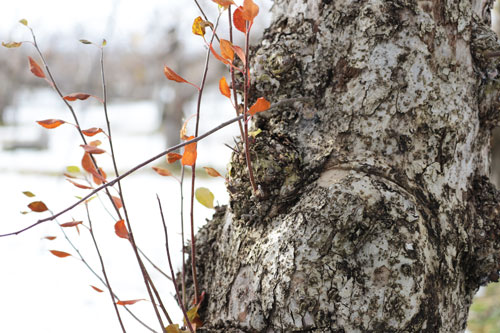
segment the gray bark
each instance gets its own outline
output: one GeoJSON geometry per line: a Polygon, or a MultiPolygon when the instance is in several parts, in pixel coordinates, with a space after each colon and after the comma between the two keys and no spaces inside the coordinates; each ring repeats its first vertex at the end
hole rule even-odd
{"type": "Polygon", "coordinates": [[[251,153],[260,195],[252,197],[243,156],[234,155],[229,172],[230,208],[218,208],[217,215],[197,234],[198,270],[201,289],[208,293],[201,311],[206,331],[243,332],[464,332],[470,301],[480,285],[497,279],[500,266],[500,241],[499,194],[488,181],[490,132],[497,121],[499,99],[497,73],[500,57],[488,57],[488,52],[500,50],[496,37],[489,27],[489,2],[476,0],[396,1],[275,0],[273,23],[252,55],[254,97],[265,96],[272,102],[295,97],[312,97],[312,102],[297,104],[257,116],[254,125],[263,130],[252,145],[251,153]]]}

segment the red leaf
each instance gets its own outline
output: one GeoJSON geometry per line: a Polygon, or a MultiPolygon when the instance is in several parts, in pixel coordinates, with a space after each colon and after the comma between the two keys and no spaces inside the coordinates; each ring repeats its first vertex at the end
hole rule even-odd
{"type": "Polygon", "coordinates": [[[116,302],[117,305],[131,305],[136,303],[140,301],[142,301],[145,299],[137,299],[133,300],[129,300],[121,301],[116,302]]]}
{"type": "Polygon", "coordinates": [[[231,63],[234,59],[234,51],[232,47],[232,43],[230,41],[223,39],[221,39],[220,42],[221,56],[226,59],[231,61],[231,63]]]}
{"type": "Polygon", "coordinates": [[[81,221],[71,221],[73,222],[69,222],[61,224],[59,225],[62,227],[72,227],[79,226],[77,225],[84,223],[81,221]]]}
{"type": "Polygon", "coordinates": [[[100,128],[97,128],[93,127],[86,130],[82,130],[82,133],[87,136],[91,137],[99,133],[103,132],[104,131],[100,128]]]}
{"type": "Polygon", "coordinates": [[[219,82],[219,89],[222,94],[228,98],[231,98],[231,93],[228,85],[225,78],[226,77],[222,77],[219,82]]]}
{"type": "Polygon", "coordinates": [[[153,170],[157,173],[162,176],[172,176],[172,173],[168,170],[163,168],[157,167],[152,167],[153,170]]]}
{"type": "Polygon", "coordinates": [[[53,250],[49,250],[52,254],[58,257],[62,258],[66,257],[71,256],[71,254],[61,251],[53,250]]]}
{"type": "Polygon", "coordinates": [[[98,173],[92,160],[89,153],[85,152],[81,162],[82,166],[82,168],[93,176],[102,181],[105,181],[106,179],[98,173]]]}
{"type": "Polygon", "coordinates": [[[30,57],[28,57],[29,59],[30,71],[36,76],[40,78],[45,78],[45,75],[43,71],[36,61],[30,57]]]}
{"type": "Polygon", "coordinates": [[[52,240],[56,239],[56,236],[45,236],[44,238],[48,240],[52,240]]]}
{"type": "Polygon", "coordinates": [[[45,204],[41,201],[33,201],[35,202],[31,202],[28,206],[32,211],[37,212],[43,212],[48,210],[48,209],[45,204]]]}
{"type": "Polygon", "coordinates": [[[92,285],[90,285],[94,290],[100,293],[101,293],[103,292],[104,291],[92,285]]]}
{"type": "Polygon", "coordinates": [[[99,178],[95,177],[97,176],[92,175],[94,183],[97,185],[99,185],[103,184],[104,181],[106,181],[107,176],[103,169],[101,168],[99,168],[99,171],[102,176],[99,178]]]}
{"type": "Polygon", "coordinates": [[[172,69],[165,65],[164,68],[164,73],[167,78],[167,79],[175,81],[181,83],[188,83],[188,81],[183,78],[173,71],[172,69]]]}
{"type": "MultiPolygon", "coordinates": [[[[184,147],[184,153],[181,160],[182,165],[186,166],[194,166],[196,162],[197,154],[197,142],[192,143],[188,144],[184,147]]],[[[190,140],[194,138],[194,136],[192,136],[187,138],[187,140],[190,140]]]]}
{"type": "Polygon", "coordinates": [[[92,187],[86,185],[80,184],[69,179],[65,179],[69,182],[75,186],[82,189],[92,189],[92,187]]]}
{"type": "Polygon", "coordinates": [[[55,128],[65,123],[65,121],[57,119],[49,119],[45,120],[38,121],[36,122],[45,128],[50,129],[51,129],[55,128]]]}
{"type": "Polygon", "coordinates": [[[98,148],[92,145],[80,145],[87,153],[92,154],[101,154],[106,152],[105,150],[98,148]]]}
{"type": "Polygon", "coordinates": [[[68,101],[74,101],[78,99],[79,100],[85,100],[92,96],[91,95],[86,93],[73,93],[71,94],[63,97],[63,98],[68,101]]]}
{"type": "Polygon", "coordinates": [[[234,11],[233,16],[233,23],[235,27],[235,28],[244,33],[246,33],[246,22],[244,18],[243,17],[243,7],[241,6],[234,11]]]}
{"type": "Polygon", "coordinates": [[[248,112],[253,116],[255,113],[265,111],[270,108],[270,102],[267,101],[264,97],[260,97],[250,108],[248,112]]]}
{"type": "Polygon", "coordinates": [[[111,196],[114,203],[117,208],[119,209],[123,207],[121,199],[115,196],[111,196]]]}
{"type": "Polygon", "coordinates": [[[126,239],[129,239],[129,234],[127,229],[125,225],[125,221],[123,220],[119,220],[115,225],[115,232],[118,237],[126,239]]]}
{"type": "Polygon", "coordinates": [[[167,161],[169,164],[173,163],[182,158],[182,155],[181,155],[177,153],[168,153],[167,156],[167,161]]]}
{"type": "Polygon", "coordinates": [[[238,56],[244,65],[246,64],[246,59],[244,51],[239,47],[235,45],[231,45],[231,46],[234,51],[238,56]]]}

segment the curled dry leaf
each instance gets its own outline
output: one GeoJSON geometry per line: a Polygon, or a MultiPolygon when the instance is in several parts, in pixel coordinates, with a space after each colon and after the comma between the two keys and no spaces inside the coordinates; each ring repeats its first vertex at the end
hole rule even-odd
{"type": "Polygon", "coordinates": [[[265,99],[264,97],[260,97],[250,108],[248,112],[253,116],[255,113],[265,111],[270,108],[270,102],[265,99]]]}
{"type": "Polygon", "coordinates": [[[29,197],[33,197],[35,196],[32,192],[28,191],[24,191],[22,192],[25,196],[29,197]]]}
{"type": "Polygon", "coordinates": [[[48,210],[47,206],[41,201],[33,201],[35,202],[31,202],[28,206],[33,212],[44,212],[48,210]]]}
{"type": "MultiPolygon", "coordinates": [[[[190,138],[188,138],[186,134],[187,130],[187,126],[190,120],[196,116],[198,114],[193,114],[187,119],[186,120],[183,125],[180,131],[180,136],[181,140],[190,140],[190,138]]],[[[193,138],[192,136],[191,138],[193,138]]]]}
{"type": "Polygon", "coordinates": [[[93,127],[86,130],[82,130],[82,133],[87,136],[91,137],[99,133],[103,132],[104,131],[100,128],[93,127]]]}
{"type": "Polygon", "coordinates": [[[88,45],[93,43],[85,39],[80,39],[79,41],[82,43],[88,45]]]}
{"type": "Polygon", "coordinates": [[[193,34],[198,35],[204,37],[205,33],[205,25],[203,25],[204,20],[199,16],[194,20],[194,21],[192,25],[192,30],[193,34]]]}
{"type": "Polygon", "coordinates": [[[22,44],[22,42],[7,42],[9,43],[2,42],[2,46],[8,48],[16,48],[21,46],[22,44]]]}
{"type": "Polygon", "coordinates": [[[116,222],[114,228],[115,228],[115,232],[118,237],[126,239],[129,239],[129,234],[127,229],[125,225],[125,221],[124,220],[120,220],[116,222]]]}
{"type": "Polygon", "coordinates": [[[75,227],[83,223],[82,221],[73,221],[71,222],[67,222],[59,225],[62,227],[75,227]]]}
{"type": "Polygon", "coordinates": [[[235,52],[242,62],[245,67],[246,62],[245,55],[244,51],[238,46],[234,45],[231,45],[231,47],[233,50],[235,52]]]}
{"type": "Polygon", "coordinates": [[[232,62],[234,59],[234,52],[232,43],[230,41],[223,39],[221,39],[220,42],[221,56],[226,59],[232,62]]]}
{"type": "Polygon", "coordinates": [[[166,157],[169,164],[173,163],[182,158],[182,155],[181,155],[177,153],[168,153],[166,157]]]}
{"type": "Polygon", "coordinates": [[[219,89],[221,93],[222,94],[228,98],[231,98],[231,93],[228,85],[225,78],[226,77],[222,77],[219,82],[219,89]]]}
{"type": "Polygon", "coordinates": [[[214,169],[210,167],[203,167],[207,173],[209,175],[213,177],[222,177],[221,174],[214,169]]]}
{"type": "MultiPolygon", "coordinates": [[[[181,160],[182,165],[187,166],[194,166],[196,162],[197,154],[197,144],[198,143],[195,142],[188,144],[184,147],[184,153],[181,160]]],[[[187,138],[187,140],[190,140],[194,138],[194,136],[192,136],[187,138]]]]}
{"type": "Polygon", "coordinates": [[[166,169],[159,167],[152,167],[153,170],[157,173],[162,176],[172,176],[172,173],[167,169],[166,169]]]}
{"type": "Polygon", "coordinates": [[[51,240],[57,239],[56,238],[56,236],[45,236],[44,239],[51,240]]]}
{"type": "Polygon", "coordinates": [[[91,95],[86,93],[73,93],[71,94],[63,97],[63,98],[68,101],[74,101],[78,99],[79,100],[85,100],[92,96],[91,95]]]}
{"type": "Polygon", "coordinates": [[[137,302],[145,300],[146,299],[137,299],[133,300],[129,300],[119,301],[115,303],[118,305],[131,305],[137,303],[137,302]]]}
{"type": "Polygon", "coordinates": [[[165,65],[164,68],[164,73],[167,78],[168,79],[176,82],[183,83],[187,83],[189,82],[180,76],[170,68],[169,67],[165,65]]]}
{"type": "Polygon", "coordinates": [[[35,121],[40,125],[44,127],[44,128],[51,129],[55,128],[65,123],[65,121],[58,119],[45,119],[47,120],[35,121]]]}
{"type": "Polygon", "coordinates": [[[45,78],[45,75],[43,71],[36,61],[33,58],[29,57],[28,58],[29,60],[30,70],[34,75],[40,78],[45,78]]]}
{"type": "Polygon", "coordinates": [[[53,255],[58,257],[60,258],[62,258],[67,257],[72,255],[66,252],[54,250],[49,250],[53,255]]]}
{"type": "Polygon", "coordinates": [[[80,184],[76,182],[71,180],[72,179],[65,179],[69,182],[75,186],[82,189],[92,189],[92,187],[86,185],[80,184]]]}
{"type": "Polygon", "coordinates": [[[94,177],[102,181],[104,181],[107,179],[98,173],[92,160],[89,153],[85,152],[81,162],[83,169],[89,173],[94,177]]]}
{"type": "Polygon", "coordinates": [[[90,154],[100,154],[105,153],[105,150],[102,149],[92,145],[80,145],[85,151],[86,152],[90,154]]]}
{"type": "Polygon", "coordinates": [[[111,196],[112,199],[115,205],[118,209],[122,208],[123,206],[121,199],[115,196],[111,196]]]}
{"type": "Polygon", "coordinates": [[[105,180],[106,182],[107,175],[102,168],[99,168],[99,172],[101,176],[100,178],[95,177],[97,176],[92,175],[93,180],[96,185],[100,185],[104,183],[105,180]]]}
{"type": "Polygon", "coordinates": [[[100,293],[101,293],[103,292],[104,291],[92,285],[90,285],[94,290],[100,293]]]}

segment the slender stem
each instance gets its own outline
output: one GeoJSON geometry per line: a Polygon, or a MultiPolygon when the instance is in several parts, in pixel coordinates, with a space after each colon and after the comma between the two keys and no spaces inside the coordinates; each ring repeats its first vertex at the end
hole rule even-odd
{"type": "MultiPolygon", "coordinates": [[[[206,15],[203,10],[199,4],[197,0],[194,0],[194,1],[201,13],[205,21],[208,21],[208,19],[206,15]]],[[[220,42],[219,38],[216,33],[216,28],[213,28],[211,25],[210,27],[213,32],[213,33],[218,41],[220,42]]]]}
{"type": "Polygon", "coordinates": [[[89,230],[96,250],[99,258],[103,275],[106,282],[107,288],[118,319],[123,332],[126,333],[126,331],[123,323],[116,303],[114,300],[114,296],[111,285],[108,278],[103,260],[93,231],[92,222],[90,217],[90,213],[88,208],[88,204],[85,204],[85,206],[89,223],[89,230]]]}
{"type": "Polygon", "coordinates": [[[165,237],[165,243],[168,261],[171,274],[172,282],[173,282],[177,298],[183,313],[185,321],[190,331],[190,332],[194,333],[194,331],[190,321],[187,315],[186,309],[180,297],[178,287],[176,282],[170,254],[168,240],[168,235],[167,228],[162,208],[161,202],[157,193],[157,198],[159,206],[162,221],[164,229],[165,237]]]}
{"type": "MultiPolygon", "coordinates": [[[[237,116],[239,115],[238,106],[238,99],[237,92],[235,86],[235,76],[234,69],[231,65],[230,67],[231,83],[233,96],[234,98],[234,103],[235,111],[237,116]]],[[[232,45],[233,43],[233,32],[232,21],[231,8],[231,4],[228,8],[229,33],[230,41],[232,45]]],[[[240,132],[242,139],[244,138],[244,132],[243,127],[240,121],[238,121],[240,132]]]]}
{"type": "MultiPolygon", "coordinates": [[[[196,160],[192,166],[191,194],[190,220],[191,238],[191,261],[194,290],[194,301],[196,305],[198,302],[199,290],[198,286],[196,270],[196,251],[194,229],[194,196],[195,192],[196,164],[196,160]]],[[[206,81],[211,51],[209,48],[207,51],[204,69],[201,83],[197,101],[196,123],[195,130],[195,137],[198,137],[199,131],[199,127],[202,95],[206,81]]],[[[221,14],[219,14],[214,28],[214,32],[211,39],[210,44],[211,45],[215,36],[215,32],[217,29],[219,21],[221,14]]]]}
{"type": "Polygon", "coordinates": [[[155,265],[149,257],[137,246],[137,248],[139,252],[146,260],[150,264],[161,274],[166,278],[170,280],[170,277],[164,272],[156,265],[155,265]]]}
{"type": "Polygon", "coordinates": [[[185,245],[184,222],[184,216],[183,197],[184,199],[183,192],[183,188],[184,174],[185,168],[182,164],[180,183],[180,209],[181,231],[181,237],[182,267],[182,303],[185,307],[186,303],[186,288],[185,279],[186,273],[185,256],[184,243],[185,245]]]}
{"type": "MultiPolygon", "coordinates": [[[[244,115],[240,115],[222,123],[201,135],[192,139],[171,147],[164,151],[146,160],[132,168],[118,177],[108,182],[103,184],[68,207],[49,217],[41,219],[25,228],[17,230],[17,231],[4,234],[0,234],[0,237],[4,237],[17,235],[43,223],[53,220],[84,202],[100,191],[104,190],[108,187],[114,185],[117,181],[129,176],[129,175],[171,152],[175,151],[189,144],[200,141],[205,138],[235,122],[243,119],[244,115]]],[[[269,110],[297,102],[304,102],[312,100],[308,97],[301,97],[299,98],[294,98],[283,100],[270,106],[269,110]]]]}
{"type": "Polygon", "coordinates": [[[245,40],[245,51],[244,86],[244,137],[243,137],[245,145],[245,156],[249,177],[252,188],[253,194],[256,195],[257,193],[257,187],[254,178],[249,149],[248,130],[248,123],[247,119],[248,113],[247,114],[248,102],[249,89],[248,82],[249,66],[248,62],[249,44],[249,34],[250,26],[248,21],[246,21],[245,40]]]}

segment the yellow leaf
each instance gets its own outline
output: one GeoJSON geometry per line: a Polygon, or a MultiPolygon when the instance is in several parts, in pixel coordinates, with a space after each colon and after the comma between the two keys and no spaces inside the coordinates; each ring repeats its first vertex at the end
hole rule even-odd
{"type": "Polygon", "coordinates": [[[198,202],[208,208],[214,208],[213,203],[214,199],[214,195],[213,194],[209,189],[202,187],[199,188],[195,190],[195,196],[198,202]]]}
{"type": "Polygon", "coordinates": [[[194,21],[192,27],[192,31],[195,35],[199,35],[203,37],[204,37],[205,31],[205,26],[202,24],[203,20],[199,15],[194,21]]]}
{"type": "Polygon", "coordinates": [[[248,132],[249,135],[255,138],[256,136],[262,132],[262,131],[260,128],[255,131],[248,132]]]}

